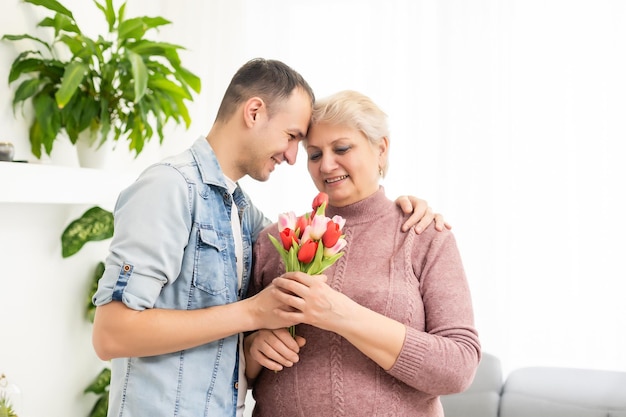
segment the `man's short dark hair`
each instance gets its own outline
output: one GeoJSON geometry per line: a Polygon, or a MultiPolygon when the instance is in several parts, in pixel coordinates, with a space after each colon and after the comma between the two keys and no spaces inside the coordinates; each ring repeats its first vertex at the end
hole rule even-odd
{"type": "Polygon", "coordinates": [[[312,106],[315,100],[313,90],[300,74],[287,65],[280,61],[260,58],[256,58],[249,61],[240,68],[233,77],[225,93],[216,117],[216,121],[225,121],[231,116],[239,105],[252,97],[258,96],[264,101],[271,117],[272,107],[276,102],[287,99],[295,88],[301,88],[310,96],[312,106]]]}

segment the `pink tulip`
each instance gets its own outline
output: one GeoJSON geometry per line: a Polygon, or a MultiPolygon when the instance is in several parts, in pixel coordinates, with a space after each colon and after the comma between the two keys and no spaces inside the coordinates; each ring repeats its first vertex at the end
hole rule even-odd
{"type": "Polygon", "coordinates": [[[325,232],[327,228],[327,223],[331,220],[325,216],[319,215],[314,215],[308,229],[309,238],[315,240],[320,240],[325,232]]]}
{"type": "Polygon", "coordinates": [[[338,253],[344,248],[346,247],[347,243],[347,241],[343,238],[339,238],[334,246],[330,247],[325,247],[323,253],[324,257],[330,257],[338,253]]]}
{"type": "Polygon", "coordinates": [[[278,231],[281,232],[285,229],[288,228],[292,230],[296,230],[296,216],[294,212],[290,212],[286,213],[283,213],[278,216],[278,221],[277,223],[278,227],[278,231]]]}
{"type": "Polygon", "coordinates": [[[345,220],[342,216],[336,215],[331,219],[331,220],[338,225],[339,225],[339,229],[342,230],[346,222],[346,218],[345,220]]]}

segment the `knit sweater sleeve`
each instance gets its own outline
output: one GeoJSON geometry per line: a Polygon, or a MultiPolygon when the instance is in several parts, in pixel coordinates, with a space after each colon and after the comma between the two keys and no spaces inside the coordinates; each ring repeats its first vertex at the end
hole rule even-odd
{"type": "Polygon", "coordinates": [[[388,372],[396,378],[416,389],[434,395],[442,395],[464,391],[471,383],[480,359],[480,344],[475,326],[470,291],[454,236],[449,231],[437,232],[431,227],[419,236],[415,235],[411,244],[405,246],[405,257],[419,281],[420,294],[424,307],[425,321],[423,327],[407,325],[404,344],[395,364],[388,372]]]}

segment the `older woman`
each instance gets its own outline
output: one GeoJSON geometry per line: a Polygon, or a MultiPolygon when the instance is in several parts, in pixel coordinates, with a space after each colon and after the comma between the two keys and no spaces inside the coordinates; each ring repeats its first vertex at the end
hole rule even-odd
{"type": "Polygon", "coordinates": [[[328,194],[327,216],[340,215],[346,219],[344,234],[348,243],[343,256],[321,276],[293,273],[285,274],[278,253],[264,234],[278,234],[275,224],[261,234],[255,247],[255,265],[250,295],[272,284],[285,292],[285,300],[294,310],[281,313],[298,319],[297,338],[293,339],[286,329],[257,331],[248,336],[246,342],[247,376],[252,382],[256,417],[383,416],[443,416],[439,396],[462,391],[471,383],[480,358],[480,344],[474,325],[470,292],[454,237],[448,229],[438,233],[432,225],[420,234],[399,232],[406,216],[385,194],[379,182],[386,172],[390,142],[385,114],[367,97],[357,92],[343,91],[316,103],[308,135],[304,142],[308,157],[308,170],[317,188],[328,194]]]}

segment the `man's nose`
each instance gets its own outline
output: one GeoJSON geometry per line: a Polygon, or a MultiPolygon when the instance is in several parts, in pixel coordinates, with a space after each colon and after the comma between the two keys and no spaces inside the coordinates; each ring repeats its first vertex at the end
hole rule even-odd
{"type": "Polygon", "coordinates": [[[300,142],[299,140],[293,140],[289,142],[289,146],[287,150],[284,154],[285,159],[289,165],[294,165],[296,161],[298,151],[298,147],[300,142]]]}

